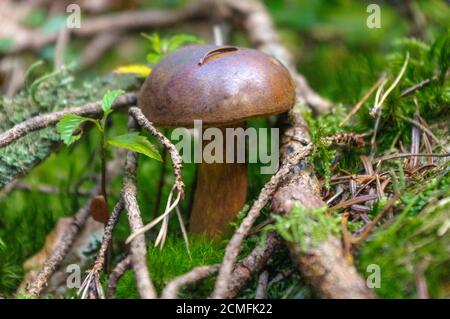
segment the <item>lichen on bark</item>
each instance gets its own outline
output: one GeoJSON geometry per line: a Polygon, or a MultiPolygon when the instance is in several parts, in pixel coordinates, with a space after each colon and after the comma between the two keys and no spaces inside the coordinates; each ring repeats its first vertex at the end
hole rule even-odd
{"type": "MultiPolygon", "coordinates": [[[[63,69],[39,85],[33,100],[30,89],[24,88],[21,92],[11,99],[0,97],[0,132],[4,132],[15,125],[34,116],[60,110],[68,107],[81,105],[99,100],[107,90],[117,89],[130,90],[136,88],[138,81],[134,76],[126,75],[111,74],[91,80],[87,80],[80,83],[76,81],[70,70],[63,69]]],[[[29,134],[9,145],[0,149],[0,189],[17,177],[23,175],[50,155],[59,146],[59,138],[53,126],[29,134]]]]}

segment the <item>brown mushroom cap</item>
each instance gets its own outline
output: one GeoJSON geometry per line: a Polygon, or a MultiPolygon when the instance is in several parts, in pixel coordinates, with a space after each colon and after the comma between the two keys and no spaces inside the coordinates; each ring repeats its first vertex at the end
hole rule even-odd
{"type": "Polygon", "coordinates": [[[194,120],[202,120],[204,125],[226,125],[244,121],[249,118],[274,114],[285,112],[292,108],[295,102],[295,85],[287,69],[277,60],[259,51],[251,49],[234,47],[222,47],[211,45],[193,45],[178,50],[168,55],[154,67],[151,74],[146,80],[141,89],[138,104],[148,119],[158,125],[167,126],[192,126],[194,120]]]}

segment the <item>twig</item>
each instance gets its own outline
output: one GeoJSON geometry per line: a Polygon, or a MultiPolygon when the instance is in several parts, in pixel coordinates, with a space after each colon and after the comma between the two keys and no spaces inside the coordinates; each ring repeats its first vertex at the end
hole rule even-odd
{"type": "Polygon", "coordinates": [[[416,84],[409,88],[408,88],[401,92],[400,97],[406,97],[423,88],[427,86],[434,80],[438,79],[438,76],[435,76],[431,79],[426,79],[416,84]]]}
{"type": "MultiPolygon", "coordinates": [[[[137,159],[137,154],[129,150],[127,153],[125,168],[125,173],[121,197],[124,203],[125,209],[127,211],[128,219],[132,233],[136,232],[143,227],[141,215],[136,196],[136,181],[137,159]]],[[[147,248],[144,235],[140,234],[130,242],[130,252],[131,264],[135,274],[138,292],[143,299],[151,299],[156,298],[157,295],[150,278],[149,272],[147,266],[147,248]]],[[[129,124],[129,129],[133,131],[136,125],[134,119],[130,115],[129,124]]]]}
{"type": "Polygon", "coordinates": [[[437,154],[421,153],[396,153],[398,154],[388,155],[374,159],[373,162],[377,162],[384,161],[401,158],[412,157],[420,156],[421,157],[450,157],[450,153],[437,154]]]}
{"type": "Polygon", "coordinates": [[[243,240],[247,235],[256,219],[275,191],[278,185],[292,169],[297,164],[308,156],[312,150],[312,145],[310,142],[302,152],[296,153],[290,157],[281,167],[277,173],[273,175],[269,182],[265,184],[257,199],[252,206],[249,212],[233,235],[226,249],[224,259],[220,269],[213,294],[213,298],[223,298],[226,294],[234,264],[235,264],[237,257],[241,250],[241,245],[243,240]]]}
{"type": "MultiPolygon", "coordinates": [[[[92,279],[94,282],[98,282],[98,278],[101,271],[102,272],[105,266],[105,262],[108,250],[110,246],[112,239],[112,233],[119,219],[120,214],[124,207],[122,200],[119,200],[112,212],[105,227],[104,232],[102,243],[93,266],[83,284],[80,288],[81,295],[83,295],[83,291],[88,290],[91,286],[92,279]]],[[[102,289],[101,285],[94,288],[98,291],[101,291],[102,289]]]]}
{"type": "Polygon", "coordinates": [[[348,200],[342,201],[336,205],[332,207],[329,208],[330,213],[332,211],[334,211],[340,209],[345,208],[352,205],[365,202],[368,201],[373,200],[378,198],[378,195],[376,194],[372,194],[374,195],[368,194],[370,195],[364,195],[357,197],[352,198],[348,200]]]}
{"type": "Polygon", "coordinates": [[[263,244],[256,246],[249,255],[240,262],[234,269],[224,298],[233,298],[238,294],[240,290],[250,282],[254,275],[258,273],[267,263],[273,254],[280,249],[282,243],[280,238],[276,233],[270,232],[267,236],[263,244]]]}
{"type": "Polygon", "coordinates": [[[147,119],[139,108],[135,107],[130,107],[129,114],[133,116],[136,120],[140,127],[148,131],[158,139],[169,152],[172,160],[175,178],[176,179],[175,184],[176,188],[183,198],[184,190],[184,184],[181,176],[182,166],[182,159],[178,152],[176,148],[167,137],[166,137],[159,131],[155,128],[151,122],[147,119]]]}
{"type": "Polygon", "coordinates": [[[426,127],[419,122],[415,120],[404,116],[400,114],[398,114],[399,117],[404,120],[417,127],[428,134],[437,144],[440,144],[440,142],[436,136],[426,127]]]}
{"type": "Polygon", "coordinates": [[[120,261],[112,271],[110,275],[108,283],[107,296],[108,299],[114,299],[117,285],[118,282],[125,272],[126,270],[130,268],[131,264],[131,259],[129,255],[127,255],[124,259],[120,261]]]}
{"type": "MultiPolygon", "coordinates": [[[[132,232],[132,233],[125,242],[128,243],[138,236],[148,231],[162,221],[161,229],[155,241],[155,246],[159,246],[163,247],[168,229],[169,215],[177,206],[179,202],[184,196],[184,183],[181,176],[182,166],[182,159],[174,145],[159,131],[155,128],[151,122],[149,122],[140,109],[136,107],[132,107],[129,111],[130,116],[134,118],[141,127],[147,130],[158,139],[169,152],[171,157],[175,177],[175,181],[168,198],[165,211],[158,217],[148,224],[132,232]],[[174,191],[178,192],[176,198],[172,201],[174,191]]],[[[180,224],[180,226],[185,236],[185,231],[183,229],[184,225],[180,224]]],[[[186,242],[187,248],[188,246],[188,242],[186,242]]]]}
{"type": "Polygon", "coordinates": [[[167,284],[162,293],[162,299],[177,299],[179,291],[182,287],[193,284],[218,272],[219,266],[218,264],[215,265],[201,266],[193,268],[192,270],[187,273],[180,276],[174,279],[167,284]]]}
{"type": "Polygon", "coordinates": [[[269,272],[266,270],[261,273],[259,278],[255,295],[255,299],[267,299],[269,272]]]}
{"type": "Polygon", "coordinates": [[[388,201],[382,211],[369,223],[359,235],[358,237],[352,239],[352,244],[355,245],[359,245],[364,242],[364,241],[369,235],[372,230],[386,213],[388,212],[399,198],[400,197],[397,193],[397,195],[393,195],[388,201]]]}
{"type": "MultiPolygon", "coordinates": [[[[87,37],[106,32],[123,32],[135,30],[143,30],[154,27],[165,27],[177,24],[183,21],[196,18],[203,15],[202,0],[181,10],[166,10],[128,11],[90,18],[83,19],[81,28],[74,28],[72,31],[73,35],[79,37],[87,37]]],[[[47,34],[39,31],[31,30],[27,32],[23,30],[20,42],[15,43],[12,47],[7,50],[5,54],[16,54],[28,50],[35,51],[55,42],[58,36],[57,32],[47,34]]]]}
{"type": "MultiPolygon", "coordinates": [[[[76,107],[66,108],[60,111],[36,116],[18,124],[6,131],[0,134],[0,147],[6,146],[29,133],[56,124],[64,115],[71,114],[85,116],[102,115],[101,101],[90,103],[85,105],[76,107]]],[[[132,92],[124,94],[116,100],[113,106],[114,109],[119,109],[127,107],[136,103],[137,101],[137,94],[132,92]]]]}
{"type": "Polygon", "coordinates": [[[384,73],[378,80],[369,90],[364,96],[353,108],[345,118],[341,121],[339,125],[341,126],[345,124],[350,118],[352,116],[356,113],[367,100],[383,82],[385,79],[386,75],[384,73]]]}

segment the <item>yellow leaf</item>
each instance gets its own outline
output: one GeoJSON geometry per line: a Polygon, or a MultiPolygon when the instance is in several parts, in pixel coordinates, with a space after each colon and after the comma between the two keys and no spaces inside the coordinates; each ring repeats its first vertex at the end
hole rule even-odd
{"type": "Polygon", "coordinates": [[[133,64],[131,65],[127,65],[118,67],[113,71],[114,73],[127,74],[134,74],[139,77],[147,77],[151,72],[151,68],[145,65],[139,64],[133,64]]]}

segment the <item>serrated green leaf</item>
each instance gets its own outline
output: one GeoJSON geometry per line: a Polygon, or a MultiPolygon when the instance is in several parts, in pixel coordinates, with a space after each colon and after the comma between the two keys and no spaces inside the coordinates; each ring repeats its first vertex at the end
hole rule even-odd
{"type": "Polygon", "coordinates": [[[125,92],[122,90],[113,90],[106,92],[106,93],[103,97],[101,106],[104,113],[104,117],[105,117],[112,112],[112,106],[116,99],[125,92]]]}
{"type": "Polygon", "coordinates": [[[163,161],[160,155],[154,146],[146,137],[142,136],[137,132],[132,132],[134,133],[130,133],[118,136],[113,137],[108,140],[107,143],[116,147],[123,148],[142,154],[159,161],[163,161]]]}
{"type": "Polygon", "coordinates": [[[79,128],[80,124],[86,121],[95,121],[95,120],[88,118],[72,114],[64,115],[56,125],[56,129],[61,138],[66,145],[70,145],[76,141],[81,137],[82,133],[81,131],[75,134],[76,130],[79,128]]]}

